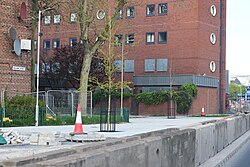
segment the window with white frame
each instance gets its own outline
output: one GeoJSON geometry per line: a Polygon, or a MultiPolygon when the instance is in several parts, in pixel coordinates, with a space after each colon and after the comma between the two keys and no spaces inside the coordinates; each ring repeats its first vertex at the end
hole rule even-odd
{"type": "Polygon", "coordinates": [[[53,39],[52,44],[53,49],[60,48],[60,39],[53,39]]]}
{"type": "Polygon", "coordinates": [[[132,5],[131,7],[127,7],[127,17],[134,17],[135,15],[135,9],[132,5]]]}
{"type": "Polygon", "coordinates": [[[149,4],[151,5],[147,5],[146,8],[146,15],[149,16],[154,16],[155,14],[155,4],[149,4]]]}
{"type": "Polygon", "coordinates": [[[134,34],[129,34],[127,35],[126,36],[126,44],[134,44],[134,34]]]}
{"type": "Polygon", "coordinates": [[[158,59],[156,60],[157,62],[157,71],[162,72],[167,71],[168,65],[168,59],[158,59]]]}
{"type": "Polygon", "coordinates": [[[146,43],[149,44],[154,44],[155,42],[155,33],[153,32],[148,32],[150,33],[146,33],[146,43]]]}
{"type": "Polygon", "coordinates": [[[158,32],[158,42],[159,44],[166,43],[167,43],[167,32],[158,32]]]}
{"type": "Polygon", "coordinates": [[[159,14],[167,14],[168,12],[168,4],[166,3],[162,4],[159,4],[158,9],[159,14]]]}
{"type": "Polygon", "coordinates": [[[76,22],[77,20],[77,13],[73,12],[70,14],[70,22],[76,22]]]}
{"type": "Polygon", "coordinates": [[[145,69],[145,72],[154,72],[155,70],[155,59],[145,59],[145,65],[144,63],[145,67],[144,65],[145,69]]]}
{"type": "Polygon", "coordinates": [[[55,15],[54,16],[54,24],[60,24],[61,19],[61,15],[59,14],[55,15]]]}
{"type": "Polygon", "coordinates": [[[124,72],[134,72],[134,60],[125,60],[124,65],[124,72]]]}
{"type": "Polygon", "coordinates": [[[45,15],[44,18],[44,24],[47,25],[51,24],[51,16],[49,15],[45,15]]]}

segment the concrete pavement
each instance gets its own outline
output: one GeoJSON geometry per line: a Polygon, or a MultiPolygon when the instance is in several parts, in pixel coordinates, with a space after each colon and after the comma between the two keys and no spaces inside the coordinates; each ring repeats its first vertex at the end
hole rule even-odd
{"type": "MultiPolygon", "coordinates": [[[[140,117],[130,118],[130,123],[125,123],[117,124],[116,128],[117,132],[99,132],[99,124],[88,125],[84,125],[84,132],[88,133],[93,132],[104,135],[104,137],[109,138],[121,138],[154,131],[172,128],[177,128],[184,129],[189,127],[201,125],[204,122],[221,119],[224,118],[202,117],[187,117],[181,116],[174,119],[169,119],[166,117],[140,117]]],[[[86,145],[91,143],[72,143],[68,142],[63,145],[55,146],[47,145],[49,146],[43,145],[44,146],[38,145],[19,145],[21,146],[15,145],[16,146],[10,145],[0,146],[0,161],[4,160],[11,159],[18,157],[23,157],[40,153],[44,153],[49,151],[58,150],[63,148],[67,149],[72,147],[72,145],[86,145]]],[[[5,131],[10,130],[15,131],[22,135],[28,135],[35,134],[39,133],[44,134],[44,133],[49,134],[59,133],[67,135],[74,130],[74,125],[70,126],[52,126],[30,127],[22,127],[0,128],[5,131]]]]}

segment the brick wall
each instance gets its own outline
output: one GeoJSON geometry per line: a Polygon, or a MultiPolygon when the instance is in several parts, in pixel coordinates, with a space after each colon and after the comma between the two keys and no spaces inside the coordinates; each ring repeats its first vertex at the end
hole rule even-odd
{"type": "MultiPolygon", "coordinates": [[[[203,75],[215,77],[221,80],[222,92],[222,98],[223,108],[225,105],[225,73],[226,21],[226,0],[222,0],[223,5],[222,26],[222,35],[220,38],[220,0],[190,0],[186,1],[172,0],[162,1],[164,0],[148,0],[144,1],[139,4],[133,0],[129,0],[127,6],[135,6],[135,18],[126,18],[126,6],[124,9],[124,14],[122,19],[117,20],[117,27],[116,34],[135,34],[135,45],[131,46],[125,45],[124,49],[125,59],[134,60],[134,72],[125,73],[124,80],[133,81],[133,76],[140,75],[156,75],[177,74],[186,74],[203,75]],[[163,72],[145,72],[144,67],[145,59],[161,59],[168,58],[168,70],[163,72]],[[158,5],[162,3],[168,3],[168,15],[158,15],[158,5]],[[168,32],[167,44],[158,44],[158,32],[168,32]],[[146,16],[146,4],[155,4],[156,14],[153,16],[146,16]],[[155,44],[146,44],[146,32],[155,32],[155,44]],[[215,33],[217,41],[213,46],[210,41],[210,33],[215,33]],[[210,71],[209,65],[211,61],[215,62],[217,67],[214,73],[210,71]],[[210,12],[210,6],[216,5],[217,14],[213,17],[210,12]],[[221,71],[219,68],[221,62],[221,71]],[[219,48],[221,44],[222,49],[219,48]],[[220,59],[220,53],[222,57],[220,59]]],[[[44,34],[42,39],[49,39],[60,38],[62,45],[68,45],[70,36],[79,38],[80,33],[78,24],[69,24],[67,19],[62,21],[59,25],[52,24],[48,26],[43,26],[42,30],[44,34]]],[[[193,105],[192,110],[193,113],[199,113],[201,107],[206,106],[208,113],[218,113],[219,89],[203,88],[199,88],[199,94],[193,105]],[[208,107],[208,100],[211,105],[208,107]]],[[[121,47],[116,47],[116,54],[121,55],[121,47]]],[[[97,25],[102,25],[102,23],[95,20],[97,25]]],[[[70,13],[64,12],[65,17],[70,13]]],[[[105,8],[105,7],[105,6],[99,8],[105,8]]]]}
{"type": "MultiPolygon", "coordinates": [[[[29,21],[21,21],[18,17],[20,9],[21,3],[25,2],[27,6],[28,0],[19,1],[21,0],[17,0],[15,1],[0,1],[0,11],[1,15],[0,22],[1,26],[0,27],[0,41],[1,39],[0,47],[0,90],[5,89],[9,91],[29,92],[31,88],[31,83],[30,79],[31,73],[31,57],[30,53],[26,52],[22,52],[21,56],[17,56],[13,53],[10,51],[13,50],[13,45],[14,41],[8,37],[8,32],[11,27],[15,27],[17,34],[18,39],[31,39],[31,32],[30,25],[29,21]],[[12,70],[13,66],[25,67],[25,71],[18,71],[12,70]]],[[[28,4],[27,8],[29,13],[30,6],[28,4]]]]}

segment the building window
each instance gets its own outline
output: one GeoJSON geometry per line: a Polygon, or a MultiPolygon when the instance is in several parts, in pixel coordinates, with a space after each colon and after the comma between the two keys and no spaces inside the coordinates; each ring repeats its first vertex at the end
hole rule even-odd
{"type": "Polygon", "coordinates": [[[115,35],[114,38],[114,45],[117,46],[121,46],[122,44],[122,39],[123,35],[119,34],[120,35],[115,35]]]}
{"type": "Polygon", "coordinates": [[[69,41],[69,45],[70,47],[74,47],[77,43],[77,38],[70,38],[69,41]]]}
{"type": "Polygon", "coordinates": [[[48,50],[46,49],[50,49],[50,40],[44,40],[43,43],[43,49],[48,50]]]}
{"type": "Polygon", "coordinates": [[[38,49],[37,48],[37,42],[38,41],[34,40],[34,50],[38,49]]]}
{"type": "Polygon", "coordinates": [[[146,8],[146,15],[149,16],[154,16],[155,14],[155,5],[153,4],[149,4],[151,5],[147,5],[146,8]]]}
{"type": "Polygon", "coordinates": [[[120,72],[121,72],[121,68],[122,62],[121,60],[115,60],[114,63],[115,71],[120,72]]]}
{"type": "Polygon", "coordinates": [[[44,17],[44,24],[47,25],[51,24],[51,16],[47,16],[49,15],[45,16],[44,17]]]}
{"type": "Polygon", "coordinates": [[[60,39],[53,39],[53,40],[52,44],[53,43],[52,47],[54,48],[52,49],[60,48],[60,39]]]}
{"type": "Polygon", "coordinates": [[[77,13],[71,13],[70,16],[70,22],[76,22],[77,20],[77,13]]]}
{"type": "Polygon", "coordinates": [[[124,65],[124,72],[134,72],[134,60],[125,60],[124,65]]]}
{"type": "Polygon", "coordinates": [[[166,43],[167,43],[167,32],[159,32],[158,35],[158,42],[159,44],[166,43]]]}
{"type": "Polygon", "coordinates": [[[60,24],[61,15],[57,14],[59,15],[54,15],[54,24],[60,24]]]}
{"type": "Polygon", "coordinates": [[[119,19],[123,18],[123,9],[119,10],[118,13],[117,18],[119,19]]]}
{"type": "Polygon", "coordinates": [[[135,8],[133,7],[127,7],[127,17],[130,18],[135,16],[135,8]]]}
{"type": "Polygon", "coordinates": [[[154,44],[155,42],[155,33],[153,32],[149,32],[151,33],[146,33],[146,43],[149,44],[154,44]]]}
{"type": "Polygon", "coordinates": [[[157,59],[157,71],[161,72],[162,71],[167,71],[168,65],[168,59],[157,59]]]}
{"type": "Polygon", "coordinates": [[[155,70],[155,59],[146,59],[145,62],[145,72],[154,72],[155,70]]]}
{"type": "Polygon", "coordinates": [[[50,72],[50,64],[46,63],[42,63],[42,74],[45,74],[50,72]]]}
{"type": "Polygon", "coordinates": [[[160,15],[163,14],[167,14],[168,12],[168,4],[166,3],[164,4],[159,4],[158,10],[160,15]]]}
{"type": "Polygon", "coordinates": [[[130,35],[126,35],[126,44],[134,44],[134,34],[128,34],[130,35]]]}

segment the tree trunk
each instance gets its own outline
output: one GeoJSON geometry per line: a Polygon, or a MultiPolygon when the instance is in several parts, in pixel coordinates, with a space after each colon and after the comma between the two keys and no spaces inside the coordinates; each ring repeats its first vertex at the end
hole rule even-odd
{"type": "MultiPolygon", "coordinates": [[[[35,70],[35,61],[36,57],[35,52],[36,54],[35,49],[34,41],[35,39],[35,34],[37,26],[37,21],[36,19],[32,19],[31,26],[32,35],[31,39],[32,43],[31,44],[32,48],[31,53],[31,69],[30,73],[31,77],[31,91],[34,92],[36,88],[35,83],[35,78],[36,80],[34,72],[35,70]]],[[[37,0],[33,0],[32,3],[33,3],[32,8],[32,13],[36,13],[36,12],[38,9],[38,5],[37,0]]]]}
{"type": "Polygon", "coordinates": [[[82,115],[87,115],[87,98],[88,82],[88,78],[90,70],[90,67],[92,60],[93,55],[92,55],[88,52],[83,54],[86,54],[84,55],[83,64],[81,72],[80,81],[80,88],[79,99],[79,103],[81,107],[82,113],[82,115]]]}

